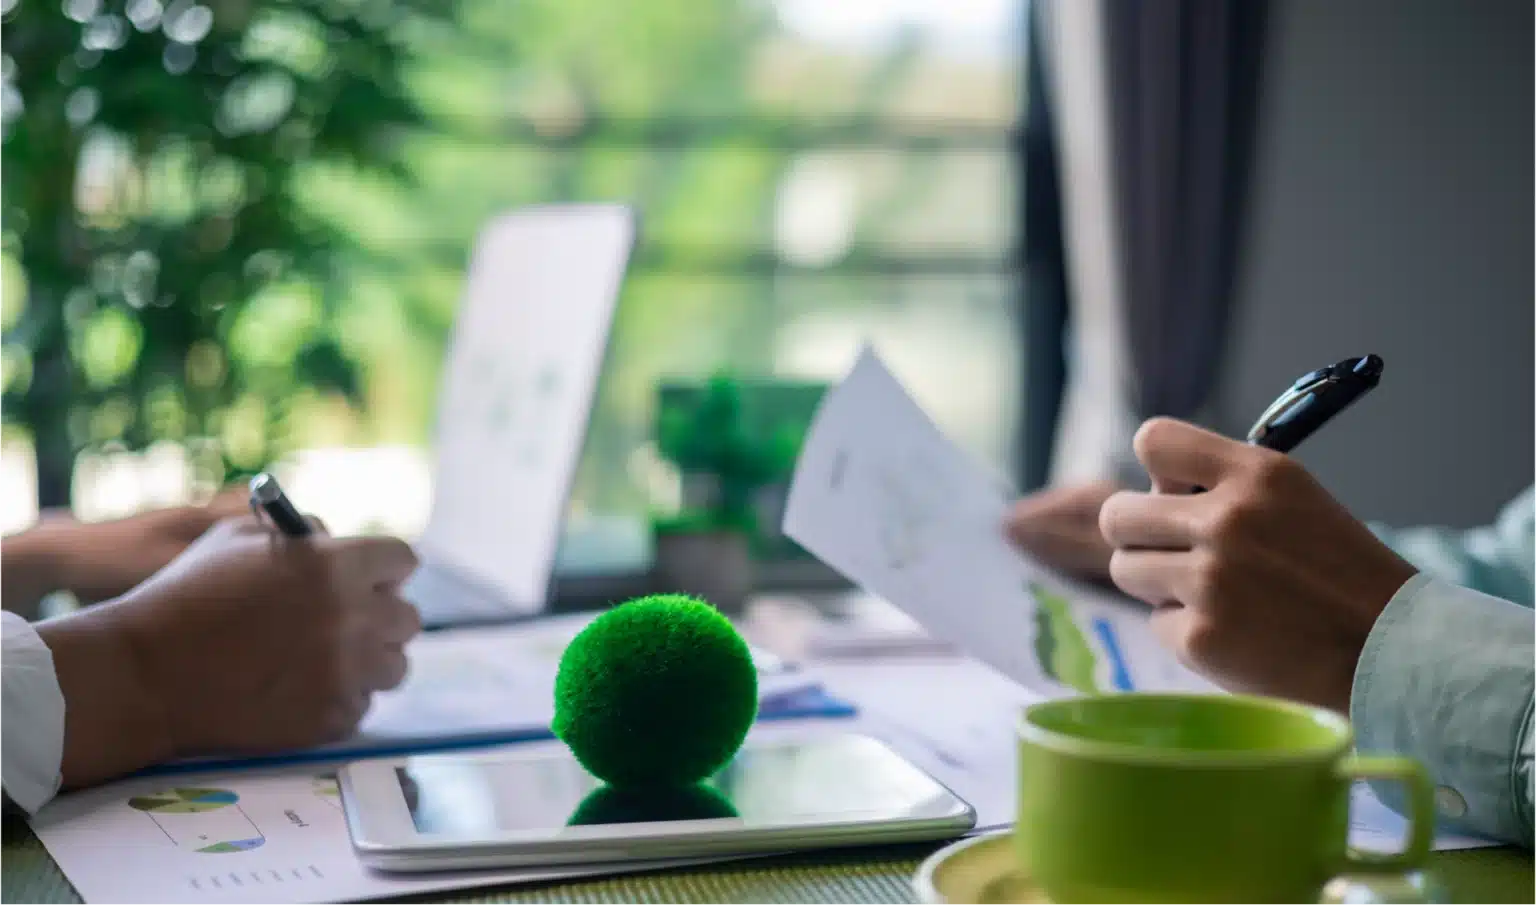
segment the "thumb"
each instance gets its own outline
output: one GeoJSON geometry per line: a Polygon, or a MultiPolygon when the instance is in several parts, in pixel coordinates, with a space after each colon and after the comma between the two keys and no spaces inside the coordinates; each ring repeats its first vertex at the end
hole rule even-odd
{"type": "Polygon", "coordinates": [[[1150,419],[1139,428],[1133,441],[1135,455],[1149,474],[1156,490],[1167,493],[1187,493],[1196,486],[1215,487],[1230,471],[1244,447],[1235,441],[1179,420],[1159,417],[1150,419]]]}

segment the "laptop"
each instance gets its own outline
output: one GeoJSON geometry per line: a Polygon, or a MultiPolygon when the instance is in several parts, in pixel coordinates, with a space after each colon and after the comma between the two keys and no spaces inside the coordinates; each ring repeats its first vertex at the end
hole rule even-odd
{"type": "Polygon", "coordinates": [[[447,351],[435,425],[432,461],[434,487],[430,518],[415,546],[422,564],[402,591],[430,626],[514,619],[535,615],[545,608],[571,484],[581,453],[623,279],[637,232],[633,209],[613,203],[537,206],[500,215],[482,228],[471,255],[464,294],[447,351]]]}

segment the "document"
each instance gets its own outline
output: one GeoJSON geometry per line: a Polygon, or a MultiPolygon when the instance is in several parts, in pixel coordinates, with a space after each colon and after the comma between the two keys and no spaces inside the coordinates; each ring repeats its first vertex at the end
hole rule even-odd
{"type": "Polygon", "coordinates": [[[1070,582],[1019,554],[1005,539],[1002,524],[1016,492],[947,439],[868,348],[845,380],[826,394],[806,438],[789,493],[783,525],[785,534],[860,586],[904,610],[936,638],[955,645],[1030,690],[1046,695],[1117,690],[1215,690],[1155,642],[1148,628],[1145,608],[1118,595],[1070,582]]]}
{"type": "Polygon", "coordinates": [[[85,902],[222,903],[334,902],[409,896],[433,891],[617,873],[698,861],[640,862],[411,875],[378,873],[364,867],[353,854],[334,775],[297,765],[266,771],[226,771],[171,777],[141,777],[59,797],[34,816],[31,826],[85,902]]]}

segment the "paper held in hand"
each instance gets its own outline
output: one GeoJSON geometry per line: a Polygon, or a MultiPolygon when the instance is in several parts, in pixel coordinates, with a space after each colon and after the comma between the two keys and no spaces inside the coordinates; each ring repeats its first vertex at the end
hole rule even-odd
{"type": "Polygon", "coordinates": [[[785,534],[859,585],[907,612],[935,637],[951,643],[1043,697],[1078,692],[1148,690],[1215,691],[1215,687],[1180,664],[1150,633],[1146,607],[1118,595],[1070,581],[1019,554],[1004,538],[1003,521],[1016,493],[947,439],[868,348],[845,380],[826,394],[805,441],[790,490],[783,524],[785,534]]]}

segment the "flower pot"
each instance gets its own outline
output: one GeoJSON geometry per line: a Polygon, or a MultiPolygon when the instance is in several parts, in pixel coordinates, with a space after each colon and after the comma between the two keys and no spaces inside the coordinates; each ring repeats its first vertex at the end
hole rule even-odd
{"type": "Polygon", "coordinates": [[[655,548],[654,585],[657,591],[690,594],[704,599],[724,613],[737,614],[743,610],[753,585],[753,563],[749,538],[742,532],[725,530],[669,531],[657,532],[655,548]]]}

